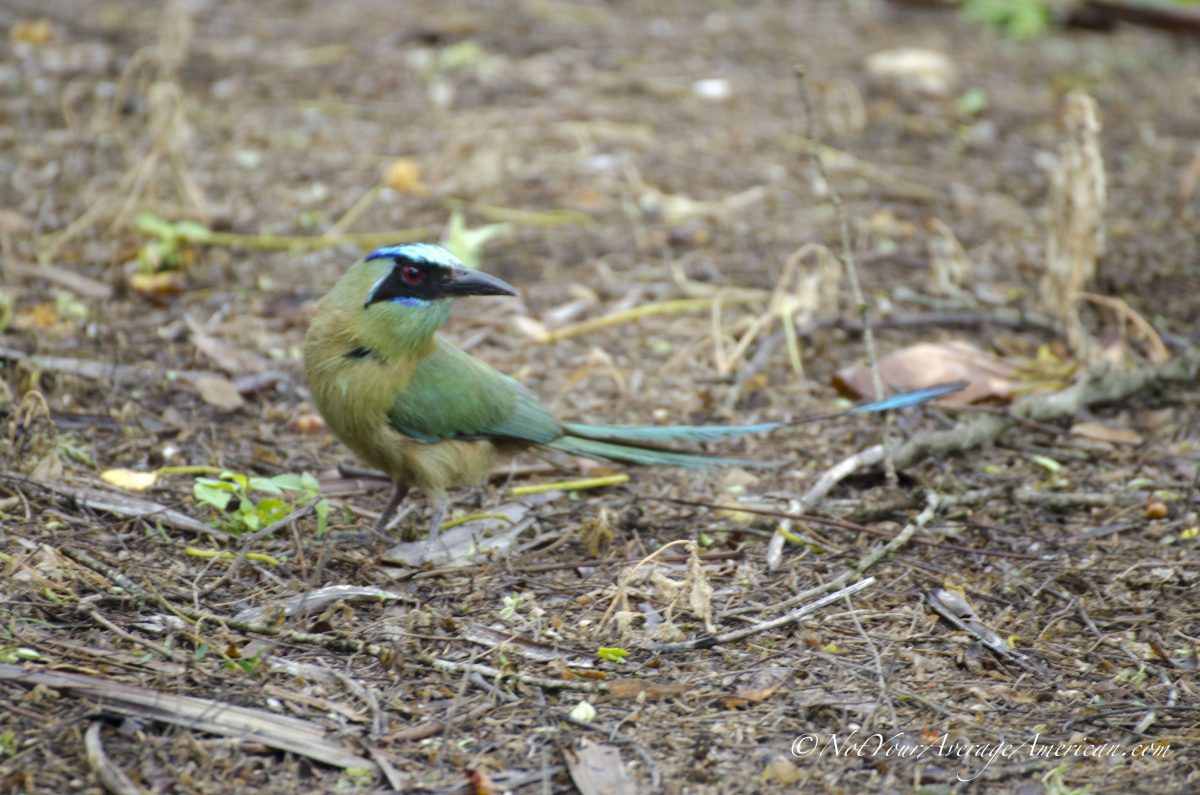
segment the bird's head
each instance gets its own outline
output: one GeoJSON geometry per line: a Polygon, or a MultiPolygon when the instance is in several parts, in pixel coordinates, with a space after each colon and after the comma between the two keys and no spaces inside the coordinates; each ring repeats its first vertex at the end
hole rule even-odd
{"type": "Polygon", "coordinates": [[[378,249],[366,257],[364,264],[375,278],[364,298],[363,308],[369,311],[377,304],[399,305],[410,308],[422,308],[454,298],[473,295],[517,295],[516,290],[504,281],[488,274],[466,268],[460,260],[441,246],[421,243],[388,246],[378,249]]]}
{"type": "Polygon", "coordinates": [[[453,298],[474,295],[517,295],[515,289],[501,279],[468,268],[446,249],[433,244],[413,243],[389,246],[378,249],[348,269],[324,298],[314,317],[317,339],[323,335],[352,350],[366,349],[385,359],[426,346],[448,317],[453,298]]]}

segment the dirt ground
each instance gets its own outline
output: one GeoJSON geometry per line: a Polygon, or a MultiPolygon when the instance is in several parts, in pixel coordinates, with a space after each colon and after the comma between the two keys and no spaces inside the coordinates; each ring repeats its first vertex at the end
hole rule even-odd
{"type": "MultiPolygon", "coordinates": [[[[638,423],[757,422],[838,408],[832,375],[866,355],[846,276],[819,292],[820,254],[802,252],[800,278],[785,265],[807,243],[837,248],[846,218],[880,352],[957,338],[1022,364],[1061,389],[1077,377],[1065,337],[1037,314],[1064,97],[1082,88],[1097,101],[1107,182],[1107,244],[1087,291],[1125,301],[1124,326],[1094,301],[1083,317],[1101,350],[1125,356],[1098,384],[1150,366],[1156,334],[1169,362],[1194,361],[1200,323],[1200,49],[1195,41],[1132,28],[1008,40],[945,11],[883,2],[397,2],[6,0],[0,13],[0,503],[0,790],[7,792],[879,792],[1200,792],[1198,473],[1200,438],[1195,370],[1148,379],[1110,399],[1005,425],[975,442],[903,452],[899,485],[867,466],[804,509],[881,531],[792,520],[778,561],[768,551],[779,517],[669,503],[662,497],[787,512],[829,466],[890,436],[895,443],[1001,419],[975,409],[932,408],[810,425],[709,449],[785,466],[695,473],[523,456],[484,487],[454,493],[453,515],[521,509],[533,518],[515,551],[458,570],[387,565],[381,544],[346,542],[384,507],[386,484],[337,469],[355,462],[313,414],[298,351],[315,301],[350,263],[384,241],[448,238],[482,254],[480,266],[520,288],[521,299],[481,299],[457,309],[445,333],[533,389],[564,419],[638,423]],[[105,470],[190,466],[265,478],[306,472],[321,476],[329,536],[318,538],[319,511],[286,491],[283,530],[248,543],[251,559],[214,558],[213,550],[241,551],[228,518],[194,496],[195,472],[164,472],[141,493],[102,482],[105,470]],[[941,93],[867,78],[866,57],[899,46],[945,53],[955,70],[941,93]],[[628,483],[521,501],[510,488],[627,471],[628,483]],[[973,269],[939,295],[929,265],[946,250],[973,269]],[[781,317],[795,313],[804,373],[795,373],[781,317]],[[765,624],[856,582],[862,587],[776,626],[765,624]],[[624,310],[645,313],[590,330],[576,324],[624,310]],[[313,595],[327,585],[379,590],[313,595]],[[906,526],[917,533],[873,555],[906,526]]],[[[417,499],[403,523],[423,527],[428,509],[417,499]]]]}

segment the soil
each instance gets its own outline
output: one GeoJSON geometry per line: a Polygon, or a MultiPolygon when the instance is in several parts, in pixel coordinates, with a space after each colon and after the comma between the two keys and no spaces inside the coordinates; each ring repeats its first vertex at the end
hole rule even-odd
{"type": "MultiPolygon", "coordinates": [[[[300,348],[315,301],[354,260],[385,241],[448,239],[522,293],[458,306],[445,334],[529,386],[564,420],[653,424],[752,423],[843,408],[831,379],[866,356],[848,276],[809,244],[839,252],[845,222],[881,355],[921,342],[964,340],[1033,371],[1043,390],[1061,389],[1081,374],[1067,337],[1038,313],[1066,95],[1086,90],[1100,110],[1107,243],[1085,290],[1124,304],[1085,302],[1082,321],[1113,378],[1166,356],[1181,362],[1200,340],[1200,53],[1195,40],[1125,26],[1109,33],[1056,30],[1017,42],[937,7],[883,2],[396,2],[8,0],[0,23],[0,434],[0,790],[12,792],[559,792],[1193,792],[1200,789],[1198,638],[1200,424],[1194,371],[1052,421],[1015,423],[983,446],[915,459],[892,486],[881,467],[865,468],[804,509],[883,532],[794,520],[777,566],[767,550],[780,518],[663,500],[785,510],[833,464],[872,445],[965,426],[979,410],[922,407],[885,422],[855,416],[705,448],[712,454],[782,462],[778,468],[695,471],[623,467],[527,453],[483,487],[453,493],[452,517],[512,506],[512,487],[628,471],[628,483],[525,501],[532,522],[518,549],[460,569],[389,566],[380,540],[361,536],[388,499],[387,483],[350,472],[353,456],[327,432],[308,400],[300,348]],[[226,471],[260,479],[307,472],[320,477],[329,525],[293,490],[271,513],[258,492],[220,512],[196,496],[195,480],[226,471]],[[913,522],[917,534],[863,571],[873,582],[794,621],[676,651],[661,647],[752,627],[788,614],[913,522]],[[867,76],[867,56],[905,46],[947,55],[944,91],[867,76]],[[287,613],[285,599],[333,585],[388,589],[398,598],[341,599],[287,613]],[[243,545],[228,533],[246,513],[284,528],[248,543],[251,560],[213,557],[243,545]],[[164,472],[146,492],[118,489],[102,472],[204,466],[207,473],[164,472]],[[929,269],[939,240],[971,267],[940,294],[929,269]],[[305,722],[218,728],[226,704],[305,722]],[[138,693],[211,699],[196,718],[175,702],[122,702],[122,685],[138,693]],[[780,320],[787,300],[800,328],[797,373],[780,320]],[[625,309],[635,315],[587,332],[572,326],[625,309]]],[[[428,507],[416,498],[401,525],[424,528],[428,507]]]]}

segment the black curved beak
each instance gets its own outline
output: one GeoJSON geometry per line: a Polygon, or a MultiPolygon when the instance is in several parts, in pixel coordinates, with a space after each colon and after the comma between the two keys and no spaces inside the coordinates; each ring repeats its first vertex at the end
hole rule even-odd
{"type": "Polygon", "coordinates": [[[454,268],[441,287],[443,294],[451,296],[486,295],[499,295],[518,296],[517,290],[501,279],[483,272],[462,268],[454,268]]]}

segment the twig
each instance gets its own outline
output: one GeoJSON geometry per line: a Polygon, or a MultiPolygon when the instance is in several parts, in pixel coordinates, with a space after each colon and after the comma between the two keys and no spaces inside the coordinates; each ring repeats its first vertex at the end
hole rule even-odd
{"type": "Polygon", "coordinates": [[[140,791],[122,770],[115,766],[105,752],[100,734],[103,721],[92,721],[85,734],[85,751],[89,766],[99,779],[103,787],[113,795],[140,795],[140,791]]]}
{"type": "MultiPolygon", "coordinates": [[[[1133,729],[1132,734],[1142,736],[1157,719],[1158,707],[1152,707],[1133,729]]],[[[1176,703],[1178,696],[1178,689],[1171,681],[1164,672],[1159,671],[1160,680],[1168,689],[1168,696],[1165,704],[1163,708],[1170,710],[1176,703]]],[[[1137,663],[1141,664],[1140,659],[1137,663]]]]}
{"type": "Polygon", "coordinates": [[[164,658],[182,664],[190,662],[188,655],[168,648],[156,642],[135,635],[119,627],[99,613],[92,604],[97,600],[103,598],[103,594],[94,594],[80,600],[76,608],[78,612],[87,616],[96,623],[114,634],[132,643],[146,648],[159,654],[164,658]]]}
{"type": "Polygon", "coordinates": [[[674,643],[654,644],[649,649],[655,652],[668,652],[710,648],[793,623],[818,610],[834,602],[873,585],[876,581],[874,577],[868,577],[776,618],[726,633],[698,638],[693,640],[674,643]]]}
{"type": "Polygon", "coordinates": [[[998,657],[1014,663],[1027,672],[1036,676],[1040,679],[1046,679],[1046,672],[1030,662],[1028,656],[1008,648],[995,632],[982,623],[973,613],[966,621],[962,618],[937,594],[926,594],[925,601],[938,615],[957,628],[970,634],[998,657]]]}
{"type": "Polygon", "coordinates": [[[480,717],[493,709],[495,705],[489,702],[476,707],[469,711],[459,715],[454,716],[453,720],[447,719],[440,719],[426,722],[398,732],[388,737],[391,742],[415,742],[440,733],[450,726],[455,724],[473,720],[480,717]]]}
{"type": "Polygon", "coordinates": [[[847,611],[857,631],[871,654],[879,695],[879,701],[887,706],[891,726],[897,726],[899,722],[895,711],[895,707],[888,691],[888,685],[881,657],[878,648],[864,628],[851,601],[847,595],[846,600],[847,611]]]}
{"type": "MultiPolygon", "coordinates": [[[[852,455],[826,470],[802,497],[789,501],[788,509],[790,513],[803,513],[819,502],[841,481],[859,469],[879,462],[883,457],[883,445],[877,445],[852,455]]],[[[790,527],[790,517],[785,517],[779,527],[768,543],[766,558],[768,570],[773,570],[781,564],[786,535],[790,527]]]]}

